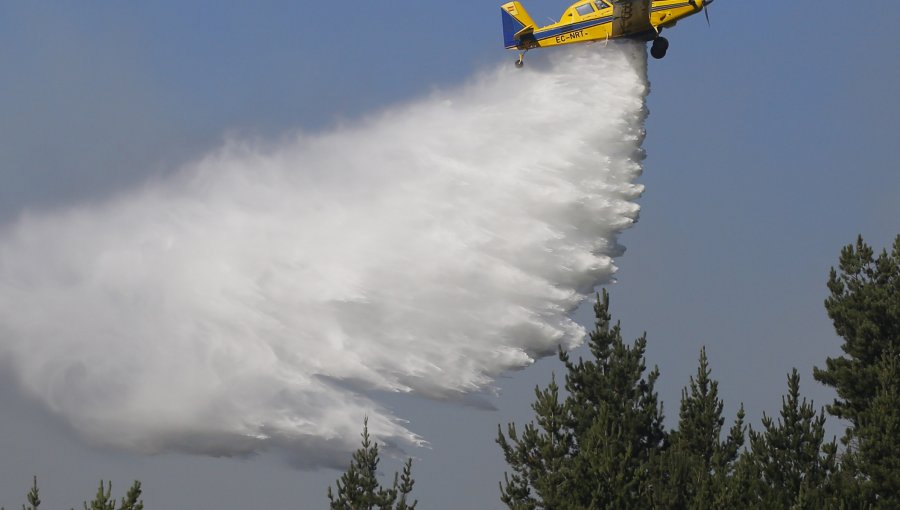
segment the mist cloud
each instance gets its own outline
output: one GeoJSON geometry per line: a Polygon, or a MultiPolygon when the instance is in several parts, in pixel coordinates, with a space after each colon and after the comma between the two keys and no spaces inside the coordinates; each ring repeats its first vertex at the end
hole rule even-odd
{"type": "Polygon", "coordinates": [[[363,394],[378,390],[450,399],[486,389],[497,374],[529,365],[537,357],[580,343],[585,332],[567,316],[582,299],[615,272],[612,257],[622,254],[615,237],[636,220],[641,186],[634,183],[641,170],[647,67],[643,44],[589,45],[550,53],[519,72],[508,62],[459,89],[440,93],[324,134],[298,136],[281,143],[234,141],[171,177],[106,200],[60,211],[28,214],[0,232],[0,355],[23,388],[93,443],[146,452],[179,451],[215,455],[244,454],[277,447],[308,466],[345,462],[343,454],[356,446],[363,415],[378,438],[402,446],[422,442],[401,420],[363,394]]]}

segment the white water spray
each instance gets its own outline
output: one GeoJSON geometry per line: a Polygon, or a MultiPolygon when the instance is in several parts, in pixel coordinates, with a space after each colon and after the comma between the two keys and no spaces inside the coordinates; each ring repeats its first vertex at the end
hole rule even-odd
{"type": "Polygon", "coordinates": [[[0,359],[26,390],[92,442],[145,452],[180,451],[227,456],[278,447],[306,465],[342,463],[356,445],[363,417],[368,414],[370,430],[383,440],[402,445],[421,441],[403,422],[361,393],[371,390],[413,393],[449,399],[487,388],[495,375],[530,364],[534,358],[580,343],[585,332],[567,316],[585,296],[614,273],[612,257],[622,253],[615,236],[636,220],[646,94],[646,57],[643,45],[627,43],[558,50],[518,72],[509,63],[460,89],[438,94],[327,134],[300,137],[271,148],[234,141],[173,177],[106,201],[57,212],[27,215],[0,233],[0,359]]]}

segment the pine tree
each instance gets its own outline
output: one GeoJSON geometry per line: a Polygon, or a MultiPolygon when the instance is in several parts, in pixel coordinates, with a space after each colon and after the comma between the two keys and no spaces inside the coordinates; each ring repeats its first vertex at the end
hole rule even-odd
{"type": "MultiPolygon", "coordinates": [[[[115,510],[115,499],[111,497],[111,481],[104,489],[104,481],[101,480],[96,494],[89,507],[87,502],[83,502],[84,510],[115,510]]],[[[140,481],[135,481],[125,497],[122,498],[121,503],[118,510],[143,510],[144,506],[143,502],[140,498],[142,493],[140,481]]],[[[23,505],[22,510],[38,510],[41,503],[36,476],[33,477],[33,485],[27,495],[28,506],[23,505]]],[[[0,510],[5,510],[1,506],[0,510]]]]}
{"type": "Polygon", "coordinates": [[[399,496],[399,500],[396,505],[396,510],[415,510],[417,503],[417,499],[410,503],[407,501],[410,496],[414,485],[414,481],[411,474],[412,459],[408,459],[404,465],[404,467],[399,479],[399,485],[397,479],[397,475],[395,474],[394,486],[399,496]]]}
{"type": "Polygon", "coordinates": [[[874,508],[893,509],[900,508],[900,363],[893,353],[888,352],[877,366],[878,386],[871,406],[861,414],[859,428],[857,432],[859,440],[858,463],[864,475],[862,491],[867,502],[874,508]]]}
{"type": "Polygon", "coordinates": [[[537,425],[530,423],[525,426],[523,436],[519,438],[515,424],[509,424],[508,429],[509,440],[516,446],[511,446],[498,427],[498,441],[513,471],[512,478],[507,473],[505,488],[501,483],[501,500],[513,509],[533,509],[538,507],[538,501],[531,493],[533,488],[545,502],[561,504],[568,490],[571,456],[575,446],[573,432],[565,426],[570,420],[563,405],[559,400],[559,389],[554,377],[546,389],[535,388],[536,401],[531,405],[537,416],[537,425]]]}
{"type": "Polygon", "coordinates": [[[591,508],[633,508],[645,506],[650,499],[649,483],[652,463],[665,444],[662,409],[654,389],[659,373],[656,368],[645,375],[646,334],[629,346],[622,340],[620,324],[611,325],[608,293],[604,290],[594,307],[596,322],[588,343],[593,360],[573,362],[562,350],[559,356],[566,369],[565,386],[568,394],[561,402],[555,378],[545,389],[536,388],[535,421],[526,425],[520,436],[514,423],[509,424],[505,435],[500,428],[497,440],[511,471],[500,484],[501,500],[512,510],[554,509],[559,510],[591,508]]]}
{"type": "Polygon", "coordinates": [[[724,404],[718,397],[718,382],[710,378],[711,373],[705,348],[701,350],[696,378],[692,376],[688,387],[683,389],[682,394],[678,429],[670,433],[671,446],[660,458],[661,465],[657,470],[654,504],[660,508],[691,508],[698,509],[727,507],[729,498],[728,482],[740,449],[744,444],[743,405],[739,410],[736,420],[724,442],[721,437],[725,419],[722,415],[724,404]]]}
{"type": "Polygon", "coordinates": [[[860,425],[860,417],[871,405],[879,386],[877,366],[885,354],[889,353],[896,358],[900,351],[900,235],[897,235],[891,255],[884,251],[875,259],[873,249],[858,236],[856,244],[844,247],[839,258],[840,274],[832,267],[828,283],[830,295],[824,304],[829,316],[833,321],[836,331],[843,339],[844,356],[826,359],[826,369],[814,369],[815,379],[836,389],[839,397],[827,408],[830,413],[851,423],[846,432],[848,443],[860,425]]]}
{"type": "Polygon", "coordinates": [[[755,467],[749,470],[752,475],[758,475],[761,482],[754,490],[757,494],[757,501],[766,508],[779,509],[803,509],[822,508],[829,499],[825,489],[837,467],[836,458],[837,448],[835,442],[825,443],[825,418],[824,409],[817,414],[812,403],[799,398],[799,373],[795,368],[788,377],[788,394],[782,398],[783,404],[778,421],[764,414],[762,419],[763,429],[760,433],[750,429],[749,435],[752,450],[748,458],[755,467]]]}
{"type": "Polygon", "coordinates": [[[85,510],[115,510],[115,499],[111,497],[111,482],[108,483],[104,491],[104,481],[101,480],[96,494],[89,507],[87,501],[83,505],[85,510]]]}
{"type": "Polygon", "coordinates": [[[327,493],[331,510],[414,510],[418,501],[409,504],[407,500],[413,488],[414,482],[411,475],[411,458],[405,463],[402,477],[395,473],[393,488],[386,489],[379,484],[377,477],[378,465],[380,461],[378,445],[371,438],[368,432],[367,418],[364,423],[361,448],[354,453],[349,467],[336,483],[336,496],[329,485],[327,493]]]}
{"type": "Polygon", "coordinates": [[[900,384],[900,331],[900,235],[897,235],[890,255],[885,249],[877,258],[873,250],[859,236],[855,245],[843,247],[839,261],[839,272],[832,268],[828,283],[830,295],[824,304],[839,336],[843,338],[844,357],[826,359],[826,369],[814,369],[815,379],[836,389],[839,398],[827,408],[830,414],[850,421],[842,441],[847,447],[841,458],[841,470],[835,480],[835,494],[857,507],[886,508],[900,508],[896,495],[900,492],[897,457],[900,450],[900,433],[898,429],[898,393],[900,384]]]}
{"type": "Polygon", "coordinates": [[[119,510],[143,510],[144,506],[143,502],[141,499],[142,492],[141,483],[136,480],[126,494],[126,496],[122,498],[119,510]]]}
{"type": "Polygon", "coordinates": [[[22,505],[23,510],[38,510],[41,503],[39,495],[39,491],[35,475],[33,478],[33,484],[30,490],[27,495],[27,499],[29,506],[22,505]]]}
{"type": "Polygon", "coordinates": [[[766,487],[761,475],[761,467],[755,460],[751,450],[745,449],[739,455],[734,465],[734,471],[727,481],[727,491],[726,504],[720,507],[738,510],[748,509],[759,510],[767,509],[761,503],[766,487]]]}

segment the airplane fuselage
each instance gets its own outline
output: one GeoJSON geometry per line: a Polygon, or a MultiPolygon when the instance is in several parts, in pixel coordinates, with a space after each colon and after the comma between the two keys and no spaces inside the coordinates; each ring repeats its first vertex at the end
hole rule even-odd
{"type": "Polygon", "coordinates": [[[705,2],[701,0],[654,0],[649,3],[649,12],[633,12],[639,7],[639,3],[617,2],[610,0],[584,0],[574,4],[565,11],[558,22],[535,29],[516,44],[507,47],[523,49],[554,46],[574,43],[621,38],[632,38],[646,40],[651,40],[657,37],[660,30],[673,26],[679,20],[701,11],[705,2]],[[649,16],[649,27],[646,21],[649,16]]]}

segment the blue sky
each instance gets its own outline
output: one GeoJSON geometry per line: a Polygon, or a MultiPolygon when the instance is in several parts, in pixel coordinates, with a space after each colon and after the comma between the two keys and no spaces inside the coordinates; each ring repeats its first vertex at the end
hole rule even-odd
{"type": "MultiPolygon", "coordinates": [[[[766,4],[719,0],[711,8],[712,29],[696,16],[666,34],[672,45],[666,60],[652,61],[641,218],[620,240],[627,248],[612,293],[614,316],[621,318],[629,338],[648,331],[650,362],[661,366],[660,392],[670,419],[676,415],[679,392],[695,369],[699,347],[705,344],[730,417],[742,401],[754,425],[763,412],[777,413],[789,369],[799,368],[803,393],[822,405],[834,395],[812,381],[811,369],[840,350],[822,306],[828,269],[835,264],[840,247],[861,235],[880,249],[900,231],[900,176],[895,148],[900,105],[895,93],[900,74],[894,41],[900,5],[883,0],[852,11],[845,2],[766,4]]],[[[484,2],[455,5],[402,1],[381,4],[193,2],[190,7],[177,2],[9,3],[0,8],[0,200],[0,223],[10,223],[24,210],[46,210],[109,196],[200,157],[232,136],[275,140],[298,130],[317,132],[465,82],[480,70],[511,64],[515,55],[502,50],[498,6],[484,2]]],[[[173,454],[145,457],[86,447],[66,427],[14,389],[8,375],[1,373],[0,504],[17,505],[33,474],[40,476],[49,506],[74,505],[91,494],[97,479],[111,477],[120,489],[137,477],[145,483],[149,505],[158,508],[325,507],[324,490],[338,472],[295,472],[273,455],[247,459],[207,459],[173,454]]],[[[558,365],[552,358],[500,381],[503,393],[494,412],[418,399],[387,398],[388,404],[431,442],[431,449],[416,453],[417,495],[423,508],[501,508],[496,487],[504,466],[493,440],[497,423],[527,420],[533,385],[546,383],[558,365]]],[[[526,4],[536,21],[560,15],[565,4],[543,0],[526,4]]]]}

